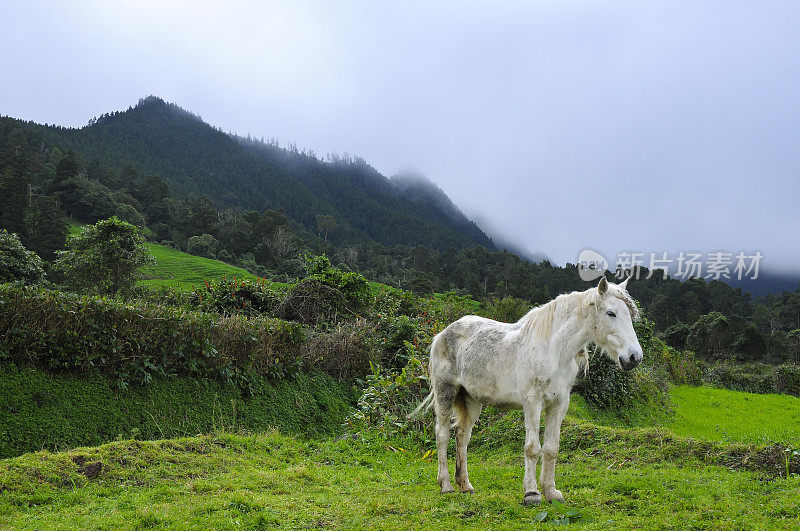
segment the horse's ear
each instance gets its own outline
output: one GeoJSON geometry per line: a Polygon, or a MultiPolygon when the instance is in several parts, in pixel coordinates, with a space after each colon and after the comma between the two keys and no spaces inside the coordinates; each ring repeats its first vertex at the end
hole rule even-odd
{"type": "Polygon", "coordinates": [[[608,284],[607,280],[605,276],[602,276],[597,288],[600,295],[603,295],[608,289],[608,284]]]}
{"type": "Polygon", "coordinates": [[[632,277],[634,275],[631,275],[624,281],[618,285],[621,289],[626,290],[627,290],[627,285],[629,281],[632,277]]]}

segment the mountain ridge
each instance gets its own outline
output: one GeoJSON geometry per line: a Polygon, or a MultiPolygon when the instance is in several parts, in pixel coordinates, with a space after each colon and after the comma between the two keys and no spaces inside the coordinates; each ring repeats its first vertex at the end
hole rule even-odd
{"type": "Polygon", "coordinates": [[[337,225],[330,236],[340,243],[372,240],[383,245],[425,245],[439,249],[481,246],[494,250],[492,240],[437,187],[405,189],[367,164],[363,159],[339,158],[324,162],[312,155],[228,133],[205,122],[197,115],[155,96],[148,96],[127,110],[101,115],[79,129],[49,126],[27,122],[28,126],[39,128],[45,140],[110,166],[130,165],[144,174],[158,174],[176,195],[191,198],[206,196],[226,207],[259,210],[282,210],[312,233],[318,230],[319,216],[331,216],[337,225]]]}

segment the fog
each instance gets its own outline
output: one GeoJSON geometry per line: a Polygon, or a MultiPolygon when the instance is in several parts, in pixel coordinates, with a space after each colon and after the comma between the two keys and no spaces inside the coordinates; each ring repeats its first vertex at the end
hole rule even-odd
{"type": "Polygon", "coordinates": [[[796,29],[800,6],[795,2],[506,2],[226,2],[142,2],[120,5],[110,2],[6,2],[0,8],[0,41],[4,57],[0,88],[0,113],[41,122],[80,127],[95,115],[126,108],[150,93],[176,103],[227,131],[290,142],[317,153],[346,152],[362,157],[388,177],[409,167],[433,180],[464,211],[509,245],[562,262],[573,261],[586,246],[612,257],[621,251],[662,252],[697,251],[762,252],[764,268],[799,271],[800,125],[800,34],[796,29]]]}

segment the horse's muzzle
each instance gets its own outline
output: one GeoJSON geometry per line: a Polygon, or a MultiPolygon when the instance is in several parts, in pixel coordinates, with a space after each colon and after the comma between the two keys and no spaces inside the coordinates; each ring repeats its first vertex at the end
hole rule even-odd
{"type": "Polygon", "coordinates": [[[629,371],[633,369],[638,366],[641,361],[643,357],[643,353],[639,350],[632,349],[629,352],[627,357],[620,357],[620,362],[621,368],[625,371],[629,371]]]}

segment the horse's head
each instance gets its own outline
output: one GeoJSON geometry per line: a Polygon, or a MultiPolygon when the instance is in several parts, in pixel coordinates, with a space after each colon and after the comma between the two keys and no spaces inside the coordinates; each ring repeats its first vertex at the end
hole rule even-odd
{"type": "Polygon", "coordinates": [[[626,287],[630,277],[620,284],[609,284],[603,276],[596,289],[597,293],[593,300],[595,307],[593,329],[594,335],[593,339],[621,369],[627,371],[636,367],[641,361],[643,357],[643,352],[636,335],[632,321],[638,318],[638,310],[633,300],[627,292],[626,287]]]}

